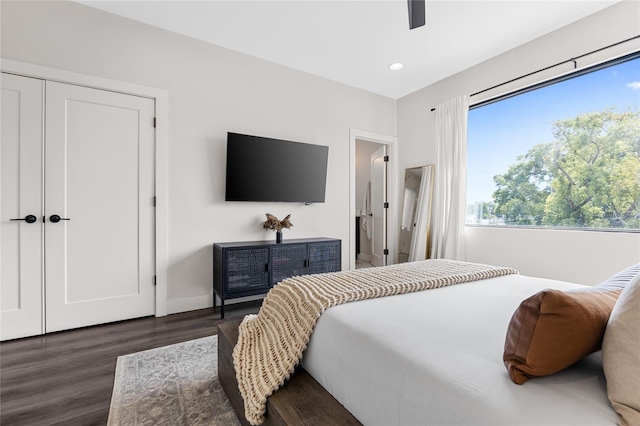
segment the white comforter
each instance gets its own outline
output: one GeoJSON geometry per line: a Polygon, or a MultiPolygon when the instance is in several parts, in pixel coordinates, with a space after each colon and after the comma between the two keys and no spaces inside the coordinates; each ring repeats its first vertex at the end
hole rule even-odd
{"type": "Polygon", "coordinates": [[[569,289],[580,286],[571,283],[514,275],[402,295],[349,303],[330,308],[320,317],[303,358],[303,367],[364,425],[615,425],[618,419],[607,399],[605,382],[599,352],[564,371],[552,376],[533,379],[520,386],[512,383],[501,360],[508,321],[522,300],[545,288],[569,289]]]}

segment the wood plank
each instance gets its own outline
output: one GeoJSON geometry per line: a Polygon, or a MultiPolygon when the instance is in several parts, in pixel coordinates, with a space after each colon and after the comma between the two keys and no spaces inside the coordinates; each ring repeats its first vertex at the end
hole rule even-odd
{"type": "MultiPolygon", "coordinates": [[[[104,425],[107,421],[114,380],[116,360],[119,356],[217,334],[219,310],[205,309],[156,318],[150,317],[7,341],[0,343],[0,424],[16,426],[49,426],[55,424],[70,426],[104,425]]],[[[240,319],[246,314],[258,312],[261,300],[228,305],[227,317],[240,319]]]]}
{"type": "MultiPolygon", "coordinates": [[[[292,426],[296,425],[309,426],[333,424],[338,425],[362,425],[359,421],[350,413],[311,376],[302,367],[298,367],[296,371],[286,383],[267,400],[267,410],[264,424],[268,426],[292,426]]],[[[248,425],[244,416],[244,407],[238,387],[232,359],[232,351],[238,339],[238,326],[241,321],[228,321],[218,326],[219,345],[218,366],[220,381],[238,417],[244,421],[243,425],[248,425]]]]}

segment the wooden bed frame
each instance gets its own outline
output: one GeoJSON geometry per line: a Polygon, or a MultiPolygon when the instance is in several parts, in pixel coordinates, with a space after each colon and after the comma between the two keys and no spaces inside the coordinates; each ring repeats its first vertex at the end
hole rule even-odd
{"type": "MultiPolygon", "coordinates": [[[[267,410],[264,425],[291,425],[331,425],[351,426],[362,425],[359,421],[350,413],[311,376],[304,369],[299,366],[289,380],[267,400],[267,410]]],[[[218,372],[219,380],[239,420],[243,426],[250,426],[244,415],[244,403],[239,391],[232,357],[233,349],[238,339],[238,327],[241,321],[235,320],[222,323],[218,327],[218,372]]]]}

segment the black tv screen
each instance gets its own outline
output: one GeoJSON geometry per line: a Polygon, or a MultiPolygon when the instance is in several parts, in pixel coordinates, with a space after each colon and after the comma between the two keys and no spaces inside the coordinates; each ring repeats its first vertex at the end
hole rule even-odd
{"type": "Polygon", "coordinates": [[[227,144],[226,201],[296,202],[307,203],[325,202],[325,195],[328,154],[328,147],[324,146],[232,133],[228,133],[227,144]]]}

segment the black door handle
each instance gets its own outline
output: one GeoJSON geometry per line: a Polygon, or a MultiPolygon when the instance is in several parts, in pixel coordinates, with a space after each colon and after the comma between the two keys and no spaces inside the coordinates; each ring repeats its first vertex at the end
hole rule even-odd
{"type": "Polygon", "coordinates": [[[33,215],[28,215],[24,218],[10,219],[10,221],[21,221],[23,220],[27,222],[28,223],[33,223],[37,221],[37,217],[33,215]]]}
{"type": "Polygon", "coordinates": [[[52,215],[51,215],[49,219],[52,223],[57,223],[62,220],[70,220],[70,218],[62,218],[58,215],[54,215],[56,214],[52,215]]]}

